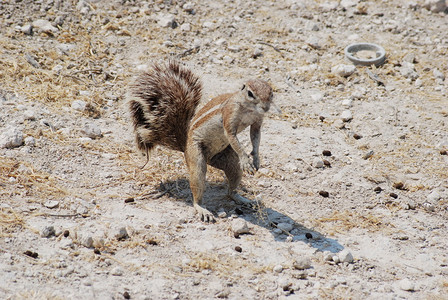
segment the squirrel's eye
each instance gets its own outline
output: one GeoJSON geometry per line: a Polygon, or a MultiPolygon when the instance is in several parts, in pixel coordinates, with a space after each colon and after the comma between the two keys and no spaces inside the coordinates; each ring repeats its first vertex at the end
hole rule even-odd
{"type": "Polygon", "coordinates": [[[248,92],[248,96],[252,98],[255,98],[252,92],[249,90],[248,92]]]}

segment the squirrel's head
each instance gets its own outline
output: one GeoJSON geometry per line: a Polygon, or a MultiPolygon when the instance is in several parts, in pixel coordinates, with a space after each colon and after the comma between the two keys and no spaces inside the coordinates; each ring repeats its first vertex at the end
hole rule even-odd
{"type": "Polygon", "coordinates": [[[243,86],[241,91],[246,99],[248,103],[254,104],[257,108],[261,109],[261,112],[266,112],[270,109],[271,105],[278,110],[278,109],[273,103],[273,91],[270,85],[266,81],[257,79],[253,79],[246,82],[243,86]]]}

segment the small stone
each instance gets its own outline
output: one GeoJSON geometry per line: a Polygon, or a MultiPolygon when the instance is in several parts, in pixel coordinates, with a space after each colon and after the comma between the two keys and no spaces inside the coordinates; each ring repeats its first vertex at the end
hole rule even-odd
{"type": "Polygon", "coordinates": [[[335,255],[333,255],[332,260],[334,262],[337,264],[340,263],[340,259],[339,256],[335,255]]]}
{"type": "Polygon", "coordinates": [[[88,123],[90,124],[86,124],[82,131],[86,136],[92,139],[95,139],[100,138],[103,136],[101,130],[97,125],[93,123],[88,123]]]}
{"type": "Polygon", "coordinates": [[[73,109],[79,111],[85,111],[87,105],[85,101],[80,100],[76,100],[72,102],[71,107],[73,109]]]}
{"type": "Polygon", "coordinates": [[[405,291],[414,291],[415,289],[415,284],[408,279],[406,278],[400,281],[399,284],[400,289],[404,290],[405,291]]]}
{"type": "Polygon", "coordinates": [[[342,112],[341,117],[342,121],[344,122],[348,122],[352,120],[353,118],[352,114],[350,110],[346,110],[342,112]]]}
{"type": "Polygon", "coordinates": [[[45,238],[49,238],[53,236],[55,236],[55,230],[53,226],[49,226],[45,227],[42,231],[41,236],[45,238]]]}
{"type": "Polygon", "coordinates": [[[322,168],[324,167],[324,163],[323,160],[317,157],[313,160],[313,166],[316,168],[322,168]]]}
{"type": "Polygon", "coordinates": [[[281,273],[283,270],[283,266],[281,265],[276,265],[275,267],[274,265],[273,271],[276,273],[281,273]]]}
{"type": "Polygon", "coordinates": [[[325,198],[329,197],[329,192],[321,190],[320,192],[319,190],[319,195],[325,198]]]}
{"type": "Polygon", "coordinates": [[[185,23],[181,25],[180,28],[181,31],[185,31],[187,32],[191,31],[191,25],[189,23],[185,23]]]}
{"type": "Polygon", "coordinates": [[[277,228],[285,232],[289,232],[288,233],[293,229],[293,225],[289,223],[278,223],[277,226],[277,228]]]}
{"type": "Polygon", "coordinates": [[[381,193],[382,189],[382,188],[378,186],[374,188],[374,192],[378,194],[381,193]]]}
{"type": "Polygon", "coordinates": [[[48,200],[50,201],[46,201],[44,204],[44,206],[50,209],[53,209],[58,207],[59,205],[59,201],[53,200],[48,200]]]}
{"type": "Polygon", "coordinates": [[[20,147],[23,143],[23,133],[18,128],[14,127],[8,127],[5,129],[1,129],[2,133],[0,135],[0,148],[13,148],[20,147]]]}
{"type": "Polygon", "coordinates": [[[118,266],[116,267],[113,269],[112,268],[111,275],[116,276],[122,276],[123,274],[123,269],[122,271],[121,267],[118,266]]]}
{"type": "Polygon", "coordinates": [[[432,191],[427,197],[427,200],[432,203],[434,203],[438,201],[442,198],[440,194],[436,191],[432,191]]]}
{"type": "Polygon", "coordinates": [[[323,100],[324,96],[324,94],[319,92],[315,93],[314,93],[310,95],[311,99],[315,102],[318,102],[323,100]]]}
{"type": "Polygon", "coordinates": [[[354,102],[350,99],[344,99],[343,101],[342,99],[341,105],[346,108],[351,108],[353,103],[354,102]]]}
{"type": "Polygon", "coordinates": [[[123,294],[124,299],[131,299],[131,296],[130,295],[126,290],[123,294]]]}
{"type": "Polygon", "coordinates": [[[395,189],[403,190],[404,188],[404,183],[401,181],[397,181],[399,182],[395,182],[394,181],[393,186],[395,189]]]}
{"type": "Polygon", "coordinates": [[[321,49],[322,47],[321,43],[321,39],[315,36],[311,36],[306,42],[308,45],[314,49],[321,49]]]}
{"type": "Polygon", "coordinates": [[[440,150],[439,154],[440,153],[442,155],[448,155],[448,154],[447,150],[440,150]]]}
{"type": "Polygon", "coordinates": [[[389,196],[395,199],[399,198],[397,197],[399,196],[395,193],[390,193],[389,196]]]}
{"type": "Polygon", "coordinates": [[[356,71],[356,67],[353,65],[349,65],[341,64],[333,67],[332,66],[331,72],[338,75],[342,77],[347,77],[351,75],[356,71]]]}
{"type": "Polygon", "coordinates": [[[434,205],[434,204],[427,202],[426,202],[422,204],[422,206],[426,211],[430,212],[434,212],[436,208],[434,205]]]}
{"type": "Polygon", "coordinates": [[[332,156],[332,155],[331,151],[327,150],[323,150],[322,153],[323,156],[332,156]]]}
{"type": "Polygon", "coordinates": [[[135,199],[131,197],[132,198],[126,198],[124,201],[124,203],[134,203],[135,201],[135,199]]]}
{"type": "Polygon", "coordinates": [[[334,254],[330,252],[324,252],[324,257],[323,255],[324,261],[333,261],[333,258],[334,254]]]}
{"type": "Polygon", "coordinates": [[[374,151],[373,150],[369,150],[368,152],[364,154],[362,158],[366,160],[370,158],[374,155],[374,151]]]}
{"type": "Polygon", "coordinates": [[[345,249],[338,253],[338,255],[340,262],[343,262],[352,263],[354,259],[352,254],[351,253],[348,249],[345,249]]]}
{"type": "Polygon", "coordinates": [[[24,144],[27,146],[31,146],[31,147],[35,146],[36,142],[35,138],[31,136],[29,136],[24,139],[24,144]]]}
{"type": "Polygon", "coordinates": [[[70,234],[69,230],[65,230],[63,233],[63,235],[64,237],[68,237],[70,234]]]}
{"type": "Polygon", "coordinates": [[[221,218],[226,218],[227,217],[227,213],[225,211],[222,211],[218,212],[218,217],[221,218]]]}
{"type": "Polygon", "coordinates": [[[237,218],[232,221],[232,232],[239,235],[242,234],[250,233],[250,230],[245,220],[240,218],[237,218]]]}
{"type": "Polygon", "coordinates": [[[446,5],[447,5],[445,0],[426,0],[423,6],[424,7],[434,13],[437,13],[445,11],[447,7],[446,5]]]}
{"type": "Polygon", "coordinates": [[[85,236],[81,236],[79,239],[80,244],[87,248],[92,248],[93,246],[93,238],[91,236],[87,235],[85,236]]]}
{"type": "Polygon", "coordinates": [[[334,127],[338,129],[344,129],[345,127],[345,122],[341,119],[337,119],[333,124],[334,127]]]}
{"type": "Polygon", "coordinates": [[[211,28],[215,25],[213,24],[215,23],[207,21],[203,23],[202,27],[207,28],[211,28]]]}
{"type": "Polygon", "coordinates": [[[173,29],[177,27],[177,23],[174,15],[170,14],[166,14],[164,15],[160,15],[158,19],[158,23],[161,27],[168,28],[168,27],[173,28],[173,29]]]}
{"type": "Polygon", "coordinates": [[[311,260],[308,258],[303,258],[296,260],[293,264],[294,269],[303,270],[311,268],[311,260]]]}
{"type": "Polygon", "coordinates": [[[353,136],[354,139],[358,140],[362,138],[363,136],[359,134],[356,134],[356,132],[353,136]]]}
{"type": "Polygon", "coordinates": [[[305,236],[307,239],[312,239],[313,237],[311,233],[306,233],[305,236]]]}
{"type": "Polygon", "coordinates": [[[32,35],[33,31],[33,26],[31,24],[27,24],[20,27],[20,31],[26,35],[32,35]]]}
{"type": "Polygon", "coordinates": [[[129,236],[127,231],[125,227],[121,227],[119,230],[119,231],[115,236],[117,240],[121,241],[126,239],[130,237],[129,236]]]}
{"type": "Polygon", "coordinates": [[[183,9],[183,10],[191,14],[194,14],[194,4],[190,2],[185,3],[182,7],[183,9]]]}
{"type": "Polygon", "coordinates": [[[400,69],[400,72],[403,77],[413,80],[416,80],[419,76],[415,69],[415,68],[414,64],[407,62],[403,61],[405,62],[402,62],[402,65],[400,69]]]}
{"type": "Polygon", "coordinates": [[[440,79],[438,80],[444,81],[445,79],[445,75],[440,71],[436,69],[433,70],[433,74],[435,78],[436,79],[440,79]]]}
{"type": "Polygon", "coordinates": [[[242,252],[242,248],[240,246],[236,246],[235,248],[235,252],[236,251],[241,253],[242,252]]]}
{"type": "Polygon", "coordinates": [[[32,24],[33,28],[34,28],[39,32],[41,32],[53,35],[54,33],[58,32],[58,28],[57,28],[50,24],[52,23],[46,20],[40,19],[35,21],[32,24]]]}

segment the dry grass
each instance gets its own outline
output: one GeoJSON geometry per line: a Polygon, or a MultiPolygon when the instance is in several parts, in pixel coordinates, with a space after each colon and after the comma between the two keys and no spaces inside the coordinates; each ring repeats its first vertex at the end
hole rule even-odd
{"type": "Polygon", "coordinates": [[[350,230],[354,228],[361,228],[366,229],[369,231],[377,231],[383,228],[387,228],[393,226],[390,223],[382,221],[379,217],[370,214],[362,215],[358,213],[349,211],[340,212],[336,211],[332,215],[328,217],[320,218],[315,221],[319,227],[324,227],[326,232],[330,234],[341,233],[345,233],[350,230]]]}
{"type": "Polygon", "coordinates": [[[18,215],[13,209],[9,208],[0,208],[0,237],[8,237],[13,236],[14,233],[20,230],[24,227],[24,221],[22,217],[23,216],[18,215]]]}

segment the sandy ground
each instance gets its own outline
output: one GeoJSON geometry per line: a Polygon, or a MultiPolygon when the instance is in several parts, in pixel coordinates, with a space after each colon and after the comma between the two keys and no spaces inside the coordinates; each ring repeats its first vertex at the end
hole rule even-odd
{"type": "MultiPolygon", "coordinates": [[[[0,255],[0,299],[369,299],[448,299],[447,215],[448,203],[448,100],[447,96],[448,80],[448,15],[444,12],[432,12],[417,1],[231,1],[226,4],[216,1],[0,1],[0,255]],[[210,167],[207,180],[206,205],[218,217],[215,224],[202,223],[194,213],[183,154],[158,148],[142,170],[146,158],[135,150],[125,99],[127,87],[138,71],[146,68],[153,61],[162,61],[172,57],[179,59],[201,76],[204,86],[204,100],[239,88],[247,78],[256,77],[270,81],[275,91],[275,100],[283,114],[271,114],[265,119],[260,150],[262,167],[254,176],[244,175],[240,193],[259,202],[257,208],[241,207],[226,198],[224,175],[210,167]],[[335,65],[353,65],[344,59],[344,47],[353,42],[374,42],[386,48],[387,62],[379,67],[356,67],[347,77],[331,71],[335,65]],[[247,223],[249,234],[234,234],[247,223]],[[371,79],[370,73],[378,76],[380,83],[371,79]]],[[[239,136],[248,150],[250,146],[247,130],[239,136]]]]}

